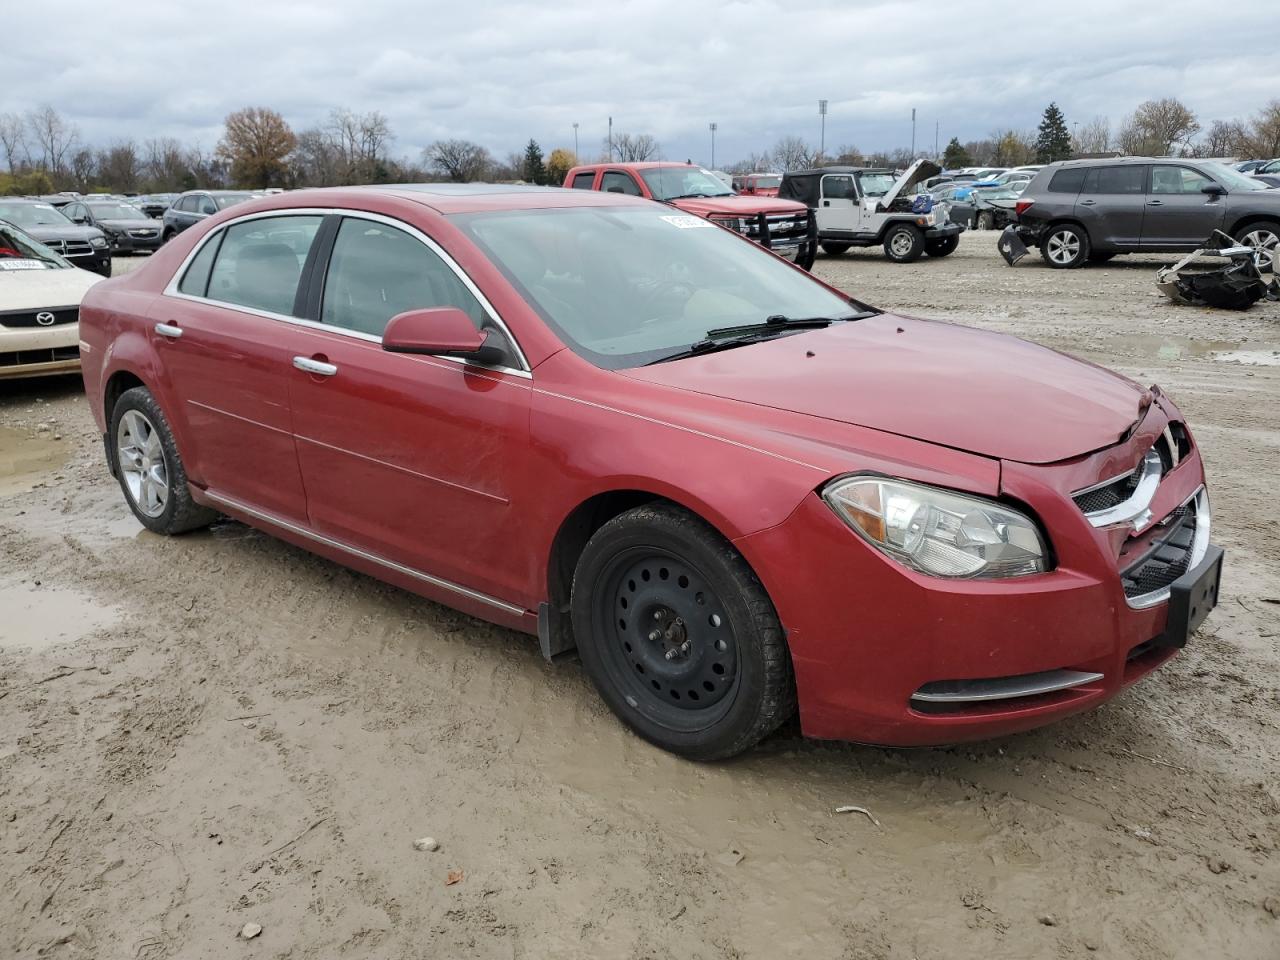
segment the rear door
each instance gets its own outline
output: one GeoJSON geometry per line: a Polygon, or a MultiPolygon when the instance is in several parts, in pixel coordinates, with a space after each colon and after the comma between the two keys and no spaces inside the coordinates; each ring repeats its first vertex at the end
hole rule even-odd
{"type": "Polygon", "coordinates": [[[480,327],[491,328],[510,338],[487,300],[437,244],[411,226],[388,218],[352,213],[340,219],[325,269],[317,269],[310,324],[291,331],[295,364],[289,379],[298,453],[307,494],[310,525],[315,531],[379,557],[490,596],[511,597],[527,590],[533,558],[517,548],[520,519],[516,506],[527,449],[531,374],[514,349],[511,367],[479,367],[440,357],[388,353],[381,348],[381,335],[392,316],[413,309],[456,305],[480,327]]]}
{"type": "Polygon", "coordinates": [[[278,517],[296,521],[306,520],[306,504],[292,433],[288,388],[293,369],[287,334],[297,313],[299,279],[323,218],[318,214],[260,216],[233,223],[207,237],[151,312],[153,342],[167,380],[165,391],[174,403],[186,445],[181,454],[196,476],[216,495],[278,517]]]}
{"type": "Polygon", "coordinates": [[[848,174],[828,174],[821,177],[821,193],[817,215],[820,233],[836,236],[854,234],[858,228],[858,216],[857,203],[853,177],[848,174]]]}
{"type": "Polygon", "coordinates": [[[1203,188],[1216,183],[1211,178],[1188,165],[1156,163],[1150,167],[1150,180],[1146,197],[1146,208],[1142,231],[1142,246],[1192,250],[1200,246],[1224,221],[1225,202],[1223,196],[1203,193],[1203,188]]]}
{"type": "Polygon", "coordinates": [[[1088,172],[1075,204],[1075,214],[1087,230],[1092,246],[1104,250],[1136,249],[1141,243],[1146,200],[1145,193],[1148,167],[1142,164],[1114,164],[1091,168],[1088,172]]]}

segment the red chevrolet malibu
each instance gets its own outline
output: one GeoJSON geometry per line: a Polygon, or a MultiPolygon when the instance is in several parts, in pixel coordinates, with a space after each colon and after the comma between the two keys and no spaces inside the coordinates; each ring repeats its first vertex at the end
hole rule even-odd
{"type": "Polygon", "coordinates": [[[112,471],[138,521],[157,533],[180,534],[226,514],[321,555],[485,619],[536,635],[547,657],[575,648],[605,702],[642,737],[691,758],[723,758],[750,747],[797,710],[807,735],[893,745],[942,744],[1023,730],[1099,705],[1174,655],[1215,603],[1222,553],[1213,545],[1200,449],[1171,399],[1120,376],[1013,337],[884,313],[853,300],[735,233],[644,199],[595,191],[429,184],[283,193],[229,209],[182,234],[136,271],[93,287],[79,314],[84,381],[112,471]]]}

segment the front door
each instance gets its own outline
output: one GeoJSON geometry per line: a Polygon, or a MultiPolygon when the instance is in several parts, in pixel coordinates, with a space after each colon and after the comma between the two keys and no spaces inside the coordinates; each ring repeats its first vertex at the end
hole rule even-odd
{"type": "Polygon", "coordinates": [[[321,216],[264,216],[233,224],[211,235],[188,265],[175,290],[158,300],[151,312],[152,338],[168,379],[162,388],[179,423],[183,457],[193,478],[198,478],[211,492],[283,518],[305,521],[306,505],[292,433],[288,391],[292,368],[287,337],[302,269],[321,222],[321,216]]]}
{"type": "Polygon", "coordinates": [[[1141,243],[1145,205],[1146,165],[1137,164],[1116,164],[1089,169],[1075,204],[1075,213],[1087,231],[1092,245],[1109,250],[1135,248],[1141,243]]]}
{"type": "Polygon", "coordinates": [[[858,230],[858,218],[857,200],[852,176],[845,174],[839,175],[824,175],[821,179],[821,196],[816,213],[820,234],[838,236],[842,234],[852,234],[858,230]]]}
{"type": "Polygon", "coordinates": [[[1147,192],[1142,234],[1143,247],[1197,248],[1223,225],[1225,207],[1224,196],[1204,193],[1202,188],[1215,184],[1209,177],[1190,167],[1176,164],[1154,164],[1151,168],[1150,186],[1147,192]]]}
{"type": "Polygon", "coordinates": [[[480,368],[438,357],[387,353],[381,349],[381,334],[392,316],[416,308],[460,306],[479,327],[491,325],[490,313],[441,250],[412,228],[350,215],[342,220],[334,239],[316,326],[295,329],[292,341],[299,368],[291,370],[290,389],[296,439],[312,528],[337,540],[433,576],[500,598],[517,596],[530,578],[531,558],[511,544],[518,541],[519,511],[514,508],[527,442],[531,379],[524,370],[480,368]]]}

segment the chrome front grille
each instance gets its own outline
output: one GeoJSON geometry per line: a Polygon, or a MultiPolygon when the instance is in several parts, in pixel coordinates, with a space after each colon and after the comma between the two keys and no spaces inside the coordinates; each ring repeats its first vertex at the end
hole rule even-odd
{"type": "Polygon", "coordinates": [[[69,240],[48,240],[40,242],[54,251],[64,256],[71,257],[91,255],[94,251],[89,241],[69,240]]]}
{"type": "Polygon", "coordinates": [[[1191,498],[1161,521],[1147,543],[1126,563],[1120,574],[1126,598],[1131,607],[1144,608],[1163,602],[1168,598],[1170,586],[1184,574],[1198,565],[1205,556],[1209,543],[1211,515],[1207,494],[1202,486],[1191,498]]]}

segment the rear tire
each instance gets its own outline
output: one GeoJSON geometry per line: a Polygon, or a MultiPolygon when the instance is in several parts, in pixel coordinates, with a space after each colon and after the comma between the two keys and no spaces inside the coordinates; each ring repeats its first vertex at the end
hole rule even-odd
{"type": "Polygon", "coordinates": [[[842,255],[850,249],[852,244],[836,242],[821,242],[821,248],[825,254],[835,256],[842,255]]]}
{"type": "Polygon", "coordinates": [[[1280,223],[1269,221],[1258,221],[1247,225],[1237,230],[1233,238],[1242,243],[1255,247],[1260,253],[1254,255],[1260,272],[1280,272],[1280,235],[1280,223]]]}
{"type": "Polygon", "coordinates": [[[113,466],[127,503],[137,519],[148,529],[157,533],[172,535],[206,526],[218,516],[217,512],[196,503],[191,496],[186,474],[167,420],[158,403],[146,387],[134,387],[121,394],[111,414],[109,448],[113,466]]]}
{"type": "Polygon", "coordinates": [[[975,226],[977,230],[989,230],[994,229],[995,225],[994,216],[990,211],[982,211],[977,214],[975,226]]]}
{"type": "Polygon", "coordinates": [[[641,505],[607,522],[590,538],[576,567],[571,596],[574,635],[585,671],[610,709],[640,736],[662,748],[693,760],[725,759],[750,748],[794,714],[796,700],[791,662],[781,625],[763,586],[734,547],[701,519],[672,504],[641,505]]]}
{"type": "Polygon", "coordinates": [[[948,256],[957,250],[959,242],[958,236],[949,236],[925,241],[925,251],[930,257],[939,258],[948,256]]]}
{"type": "Polygon", "coordinates": [[[1090,253],[1090,243],[1087,233],[1080,227],[1074,224],[1065,223],[1054,225],[1046,230],[1041,240],[1040,247],[1042,258],[1053,269],[1074,269],[1083,266],[1088,260],[1090,253]]]}
{"type": "Polygon", "coordinates": [[[894,262],[905,263],[917,261],[925,253],[925,240],[921,231],[912,224],[900,223],[889,227],[884,237],[884,247],[885,255],[894,262]]]}

